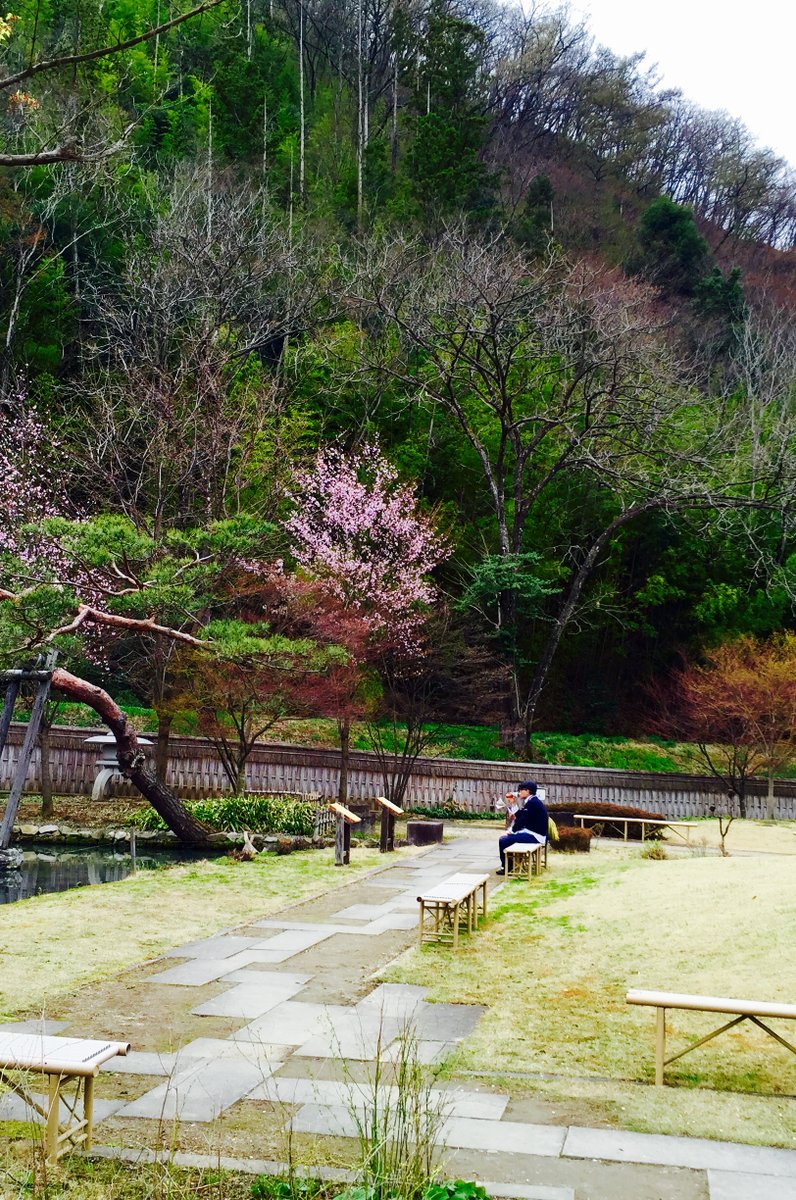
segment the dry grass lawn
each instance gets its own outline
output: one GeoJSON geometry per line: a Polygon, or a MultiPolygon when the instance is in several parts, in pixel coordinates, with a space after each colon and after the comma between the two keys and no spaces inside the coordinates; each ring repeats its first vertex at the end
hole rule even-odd
{"type": "MultiPolygon", "coordinates": [[[[520,1091],[528,1088],[515,1077],[548,1074],[533,1086],[560,1102],[585,1096],[608,1123],[633,1128],[796,1146],[796,1057],[747,1023],[674,1064],[666,1078],[675,1086],[662,1091],[653,1088],[654,1010],[627,1006],[624,996],[630,987],[796,1002],[796,878],[792,857],[770,855],[723,858],[697,853],[661,861],[643,860],[639,847],[601,844],[587,857],[552,855],[550,871],[539,882],[511,881],[495,896],[490,922],[455,957],[446,949],[430,946],[408,952],[391,971],[388,978],[430,986],[434,1000],[484,1003],[490,1009],[457,1055],[455,1070],[486,1072],[520,1091]]],[[[670,1053],[722,1023],[721,1016],[670,1013],[670,1053]]],[[[779,1022],[778,1031],[796,1043],[795,1023],[779,1022]]]]}
{"type": "Polygon", "coordinates": [[[334,866],[332,850],[309,851],[283,856],[264,855],[251,864],[236,863],[226,857],[200,861],[161,870],[146,871],[118,882],[36,897],[0,907],[0,1020],[48,1010],[56,997],[160,954],[165,949],[233,927],[350,882],[366,871],[385,864],[376,850],[353,848],[351,865],[344,872],[334,866]]]}

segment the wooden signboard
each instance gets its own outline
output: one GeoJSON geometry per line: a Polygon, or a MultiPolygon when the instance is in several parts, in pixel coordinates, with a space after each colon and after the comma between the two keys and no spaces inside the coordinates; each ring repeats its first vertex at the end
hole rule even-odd
{"type": "Polygon", "coordinates": [[[336,815],[335,865],[347,865],[350,861],[350,826],[360,822],[361,818],[341,804],[334,802],[328,805],[329,810],[336,815]]]}
{"type": "Polygon", "coordinates": [[[381,808],[380,845],[380,852],[390,852],[394,850],[395,824],[396,815],[403,815],[403,810],[397,805],[385,797],[376,797],[376,802],[381,808]]]}

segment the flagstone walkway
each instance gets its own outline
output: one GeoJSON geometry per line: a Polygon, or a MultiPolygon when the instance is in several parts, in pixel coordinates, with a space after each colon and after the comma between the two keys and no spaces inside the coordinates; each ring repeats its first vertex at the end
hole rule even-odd
{"type": "MultiPolygon", "coordinates": [[[[105,1065],[108,1073],[136,1077],[139,1095],[95,1101],[96,1138],[103,1140],[103,1123],[121,1143],[137,1123],[173,1121],[207,1127],[220,1118],[256,1116],[264,1104],[276,1105],[294,1134],[323,1138],[357,1138],[358,1124],[372,1100],[372,1087],[363,1081],[377,1057],[390,1060],[402,1031],[411,1026],[422,1062],[440,1063],[474,1028],[484,1010],[477,1006],[427,1003],[425,988],[373,983],[373,975],[415,939],[417,926],[417,894],[458,871],[493,872],[497,862],[493,835],[462,837],[268,919],[173,949],[141,980],[153,1010],[183,1005],[192,1029],[205,1017],[217,1036],[192,1036],[169,1051],[144,1047],[105,1065]]],[[[796,1151],[569,1126],[514,1119],[507,1096],[491,1090],[452,1086],[436,1089],[430,1099],[444,1112],[439,1137],[447,1148],[450,1172],[486,1181],[493,1195],[533,1200],[796,1200],[796,1151]]],[[[0,1119],[29,1117],[17,1096],[0,1097],[0,1119]]],[[[71,1023],[47,1023],[47,1031],[94,1036],[108,1032],[71,1023]]],[[[228,1165],[252,1171],[277,1169],[276,1164],[249,1158],[228,1165]]],[[[149,1150],[100,1148],[97,1152],[118,1157],[151,1157],[149,1150]]],[[[175,1160],[201,1164],[204,1155],[181,1153],[175,1160]]],[[[384,1086],[379,1099],[391,1102],[395,1090],[384,1086]]],[[[33,1021],[0,1028],[37,1028],[33,1021]]],[[[207,1165],[218,1165],[218,1154],[211,1154],[207,1165]]],[[[148,1046],[159,1044],[155,1028],[148,1046]]]]}

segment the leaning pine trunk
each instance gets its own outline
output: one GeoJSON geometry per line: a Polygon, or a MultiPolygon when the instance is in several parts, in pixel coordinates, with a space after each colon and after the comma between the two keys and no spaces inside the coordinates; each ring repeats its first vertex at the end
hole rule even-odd
{"type": "Polygon", "coordinates": [[[208,830],[184,806],[175,794],[158,779],[147,763],[127,716],[104,690],[60,668],[55,668],[52,678],[52,686],[71,698],[94,709],[110,729],[116,739],[118,764],[121,774],[130,780],[159,814],[174,833],[187,845],[200,847],[207,844],[208,830]]]}

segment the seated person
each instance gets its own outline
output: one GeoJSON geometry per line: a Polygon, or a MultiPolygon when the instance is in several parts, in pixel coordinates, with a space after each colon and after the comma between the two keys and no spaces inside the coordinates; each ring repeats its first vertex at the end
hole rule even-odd
{"type": "Polygon", "coordinates": [[[515,815],[512,830],[499,839],[500,869],[496,872],[499,876],[505,874],[505,849],[517,843],[532,844],[544,844],[547,838],[548,824],[548,813],[546,807],[536,794],[537,786],[535,782],[527,781],[519,784],[517,790],[519,798],[523,805],[515,815]]]}

